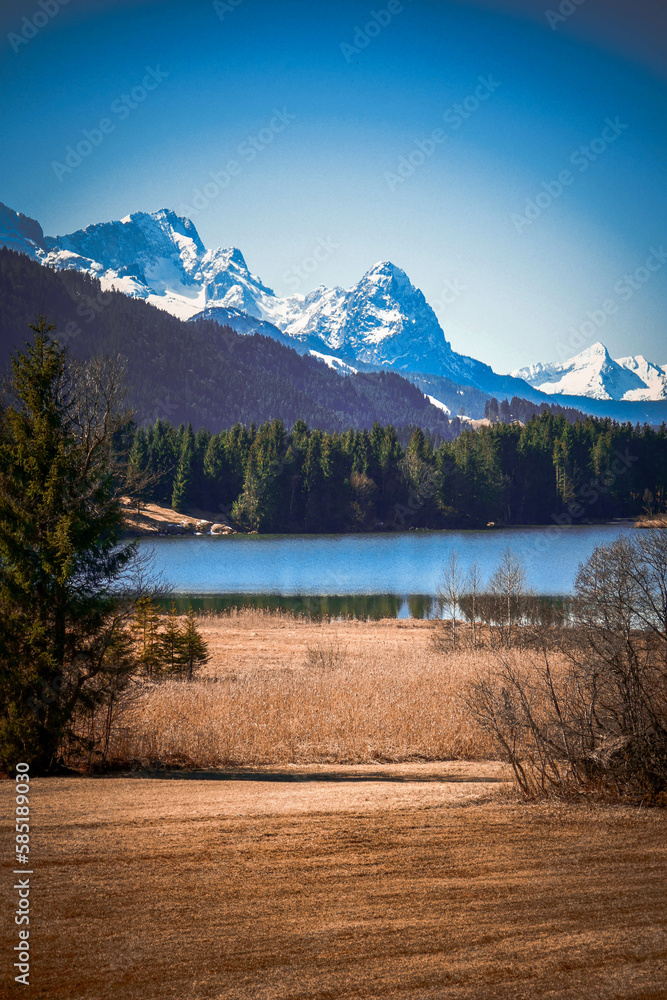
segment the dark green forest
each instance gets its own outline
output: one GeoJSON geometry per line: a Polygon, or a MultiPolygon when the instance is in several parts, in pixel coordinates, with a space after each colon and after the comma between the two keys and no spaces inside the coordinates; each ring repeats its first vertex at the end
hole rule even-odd
{"type": "Polygon", "coordinates": [[[245,530],[264,532],[331,532],[486,526],[489,522],[512,525],[587,522],[664,509],[667,492],[667,426],[656,430],[592,417],[571,425],[564,416],[545,413],[531,418],[526,424],[500,422],[461,434],[436,446],[421,429],[415,429],[404,448],[394,426],[375,423],[371,429],[329,433],[311,429],[300,419],[288,431],[278,419],[257,427],[238,424],[217,434],[159,420],[151,426],[135,430],[130,446],[130,475],[151,484],[143,490],[144,500],[171,505],[177,510],[198,509],[217,513],[245,530]]]}
{"type": "Polygon", "coordinates": [[[492,425],[475,430],[431,405],[418,387],[392,371],[341,376],[321,362],[263,335],[241,335],[212,321],[184,322],[148,304],[118,292],[102,292],[98,281],[86,274],[47,268],[14,251],[0,249],[0,368],[26,339],[27,323],[44,311],[57,320],[55,336],[75,358],[85,360],[101,355],[124,358],[130,408],[134,411],[134,429],[121,446],[132,453],[131,475],[145,485],[143,497],[181,509],[196,508],[216,513],[248,531],[331,532],[558,522],[565,523],[635,515],[665,508],[665,430],[595,418],[555,404],[486,399],[485,413],[492,425]],[[214,435],[207,428],[228,428],[214,435]]]}

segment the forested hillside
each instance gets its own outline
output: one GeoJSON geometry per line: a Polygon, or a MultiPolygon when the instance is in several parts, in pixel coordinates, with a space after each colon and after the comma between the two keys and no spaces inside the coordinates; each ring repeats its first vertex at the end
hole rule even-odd
{"type": "Polygon", "coordinates": [[[210,320],[188,324],[144,302],[117,292],[103,293],[97,280],[78,272],[49,269],[16,252],[0,248],[0,367],[7,368],[10,353],[28,340],[28,325],[41,312],[58,325],[56,336],[82,359],[97,354],[122,355],[126,360],[130,402],[139,424],[161,418],[198,427],[231,427],[236,421],[247,424],[280,418],[289,427],[300,417],[312,425],[329,431],[371,427],[375,420],[401,427],[420,426],[445,440],[459,432],[459,420],[450,421],[444,413],[430,404],[416,387],[393,372],[367,373],[341,377],[319,360],[303,356],[263,335],[243,336],[210,320]]]}
{"type": "Polygon", "coordinates": [[[280,421],[247,427],[239,425],[216,434],[159,421],[152,427],[137,429],[131,446],[131,471],[152,484],[144,493],[145,499],[170,504],[180,510],[196,507],[219,512],[244,529],[265,532],[325,532],[483,526],[487,524],[566,523],[636,515],[649,508],[663,509],[667,495],[667,427],[657,431],[591,418],[572,425],[563,417],[545,413],[525,425],[500,423],[464,433],[436,448],[419,428],[404,449],[393,426],[331,434],[309,429],[302,419],[288,432],[280,421]]]}

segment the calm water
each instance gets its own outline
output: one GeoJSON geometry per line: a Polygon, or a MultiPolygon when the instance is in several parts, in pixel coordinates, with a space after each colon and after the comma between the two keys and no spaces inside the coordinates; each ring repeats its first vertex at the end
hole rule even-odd
{"type": "Polygon", "coordinates": [[[198,596],[197,606],[221,607],[242,603],[291,607],[313,612],[317,609],[344,614],[365,608],[373,618],[373,608],[383,608],[383,615],[420,617],[428,612],[442,576],[443,566],[452,550],[458,551],[463,567],[477,560],[485,579],[492,573],[507,546],[524,561],[529,586],[538,594],[563,595],[571,593],[578,566],[600,544],[610,542],[623,533],[634,530],[629,522],[607,525],[465,531],[414,532],[371,535],[307,536],[180,536],[140,541],[141,548],[153,550],[155,568],[162,572],[177,594],[198,596]]]}

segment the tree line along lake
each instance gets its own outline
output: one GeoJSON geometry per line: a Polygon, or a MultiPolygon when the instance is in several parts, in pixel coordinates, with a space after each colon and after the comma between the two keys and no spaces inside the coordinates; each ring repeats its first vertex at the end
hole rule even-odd
{"type": "Polygon", "coordinates": [[[427,617],[434,613],[435,597],[451,552],[457,551],[463,571],[476,562],[484,584],[492,574],[508,547],[524,566],[528,586],[536,595],[559,597],[571,594],[579,565],[601,544],[607,544],[635,528],[629,520],[609,524],[510,528],[473,531],[418,531],[382,534],[178,536],[155,539],[143,538],[138,542],[142,551],[151,552],[154,569],[161,573],[176,597],[177,605],[220,611],[231,606],[257,606],[290,609],[311,614],[354,615],[360,617],[427,617]]]}

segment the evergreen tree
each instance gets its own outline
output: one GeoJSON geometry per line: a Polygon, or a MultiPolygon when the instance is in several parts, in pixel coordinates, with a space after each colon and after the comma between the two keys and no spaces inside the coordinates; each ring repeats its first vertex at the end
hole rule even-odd
{"type": "Polygon", "coordinates": [[[128,484],[136,497],[137,505],[137,513],[140,513],[141,503],[148,491],[147,487],[150,481],[149,468],[150,459],[148,442],[146,433],[143,428],[138,428],[135,433],[128,460],[128,484]]]}
{"type": "Polygon", "coordinates": [[[251,448],[247,464],[243,489],[241,494],[232,506],[232,516],[239,524],[251,531],[258,531],[263,519],[262,504],[263,499],[262,492],[262,480],[258,455],[255,449],[251,448]]]}
{"type": "Polygon", "coordinates": [[[181,670],[183,662],[184,646],[184,636],[179,621],[179,616],[174,602],[172,602],[161,633],[158,640],[161,659],[164,671],[170,674],[176,674],[181,670]]]}
{"type": "Polygon", "coordinates": [[[189,423],[187,427],[183,432],[179,459],[171,499],[171,504],[174,510],[181,512],[193,501],[195,446],[194,436],[192,427],[189,423]]]}
{"type": "Polygon", "coordinates": [[[260,427],[251,445],[243,490],[233,509],[233,516],[243,525],[253,530],[264,532],[276,531],[280,529],[285,512],[288,508],[288,474],[285,464],[287,448],[285,429],[281,421],[277,420],[260,427]]]}
{"type": "Polygon", "coordinates": [[[112,585],[129,566],[135,547],[119,545],[123,526],[120,499],[122,487],[113,458],[112,435],[126,420],[121,413],[122,373],[116,364],[100,361],[76,367],[50,333],[55,329],[41,317],[32,343],[13,357],[10,394],[0,407],[0,741],[0,766],[11,767],[18,760],[26,760],[36,772],[54,767],[59,746],[69,730],[72,716],[82,704],[100,704],[122,685],[134,666],[119,643],[125,614],[112,585]]]}
{"type": "Polygon", "coordinates": [[[228,465],[225,435],[221,433],[211,436],[207,446],[203,461],[204,497],[206,508],[210,510],[218,510],[224,503],[223,497],[225,493],[225,481],[228,476],[228,465]]]}
{"type": "Polygon", "coordinates": [[[309,532],[322,530],[323,523],[322,510],[325,478],[322,463],[322,449],[323,435],[320,429],[312,432],[309,441],[303,467],[303,489],[305,500],[305,530],[309,532]]]}
{"type": "Polygon", "coordinates": [[[179,660],[181,668],[186,674],[191,681],[195,668],[204,665],[210,658],[207,645],[199,633],[197,628],[195,614],[192,608],[188,609],[185,624],[180,641],[179,660]]]}
{"type": "Polygon", "coordinates": [[[151,494],[152,499],[161,504],[170,504],[179,456],[177,449],[176,431],[167,421],[157,420],[153,426],[148,436],[150,469],[155,481],[151,494]]]}
{"type": "Polygon", "coordinates": [[[153,677],[159,674],[164,663],[163,648],[159,631],[160,618],[158,606],[150,596],[142,596],[137,600],[132,628],[138,648],[137,661],[145,674],[149,677],[153,677]]]}

